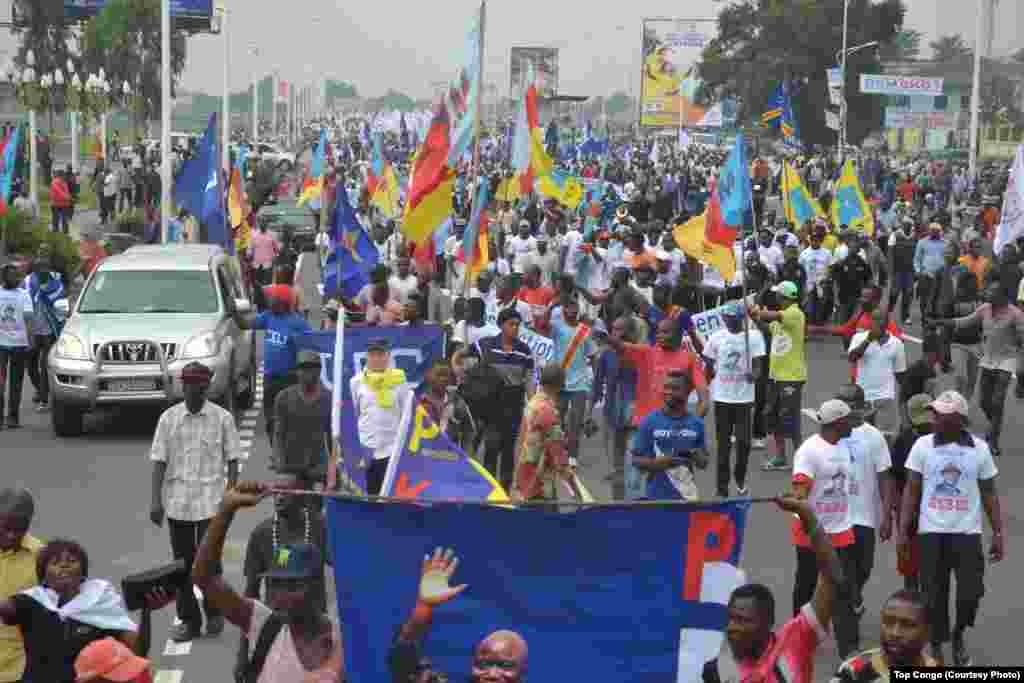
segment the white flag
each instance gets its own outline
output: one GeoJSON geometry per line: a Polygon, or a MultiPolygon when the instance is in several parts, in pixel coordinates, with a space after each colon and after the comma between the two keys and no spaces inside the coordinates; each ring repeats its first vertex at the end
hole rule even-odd
{"type": "Polygon", "coordinates": [[[1024,143],[1018,147],[1008,183],[1001,215],[1001,223],[997,226],[994,249],[997,255],[1004,245],[1015,240],[1024,234],[1024,143]]]}
{"type": "Polygon", "coordinates": [[[839,116],[833,112],[829,110],[825,110],[826,122],[827,127],[833,130],[839,131],[841,125],[839,116]]]}

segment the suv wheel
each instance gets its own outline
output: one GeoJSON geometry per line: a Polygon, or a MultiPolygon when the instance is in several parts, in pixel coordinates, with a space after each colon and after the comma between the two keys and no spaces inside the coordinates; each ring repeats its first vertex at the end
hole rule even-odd
{"type": "Polygon", "coordinates": [[[65,438],[82,436],[84,430],[84,411],[59,401],[55,397],[51,397],[51,419],[53,430],[56,436],[65,438]]]}
{"type": "Polygon", "coordinates": [[[237,407],[242,410],[248,410],[254,406],[256,390],[256,375],[257,369],[253,358],[246,374],[246,385],[242,392],[237,396],[236,403],[237,407]]]}

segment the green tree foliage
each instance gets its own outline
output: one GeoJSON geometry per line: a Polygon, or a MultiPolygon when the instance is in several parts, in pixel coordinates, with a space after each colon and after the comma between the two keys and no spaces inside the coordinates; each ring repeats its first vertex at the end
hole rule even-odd
{"type": "Polygon", "coordinates": [[[1012,80],[1001,74],[986,75],[983,68],[980,93],[980,114],[985,123],[1009,124],[1020,125],[1024,119],[1024,114],[1021,110],[1021,99],[1016,85],[1012,80]]]}
{"type": "Polygon", "coordinates": [[[903,29],[898,32],[891,41],[884,43],[880,49],[880,58],[884,61],[904,61],[917,59],[920,55],[921,45],[924,36],[922,32],[914,29],[903,29]]]}
{"type": "Polygon", "coordinates": [[[18,2],[17,14],[25,22],[25,26],[11,29],[20,39],[15,61],[19,68],[24,69],[27,65],[26,54],[32,49],[35,59],[35,70],[38,76],[60,69],[66,72],[66,65],[70,54],[69,45],[70,31],[64,20],[64,0],[22,0],[18,2]]]}
{"type": "MultiPolygon", "coordinates": [[[[718,14],[718,34],[704,49],[700,68],[707,89],[739,99],[738,121],[750,122],[760,118],[774,89],[780,80],[787,79],[799,84],[794,106],[803,142],[811,144],[834,145],[836,134],[825,126],[825,111],[828,106],[827,69],[836,66],[836,54],[843,41],[843,0],[746,0],[729,4],[718,14]]],[[[881,97],[859,94],[859,75],[881,70],[876,50],[863,50],[850,56],[846,76],[846,91],[849,108],[848,134],[851,144],[857,144],[882,125],[884,104],[881,97]]],[[[848,45],[857,46],[874,41],[883,44],[891,42],[901,28],[905,10],[902,0],[849,0],[848,45]]]]}
{"type": "Polygon", "coordinates": [[[960,34],[941,36],[936,40],[929,43],[929,47],[933,50],[933,59],[937,61],[949,61],[959,59],[973,55],[973,49],[968,45],[960,34]]]}
{"type": "Polygon", "coordinates": [[[634,108],[634,100],[621,90],[612,94],[607,100],[606,109],[609,116],[617,116],[625,112],[630,111],[634,108]]]}
{"type": "MultiPolygon", "coordinates": [[[[98,72],[100,68],[104,69],[114,90],[119,96],[124,82],[128,83],[134,95],[131,103],[134,120],[156,118],[161,110],[161,23],[160,0],[108,0],[101,11],[87,23],[82,36],[82,57],[86,68],[91,72],[98,72]]],[[[172,96],[185,65],[186,57],[186,35],[180,31],[174,31],[171,43],[171,76],[172,96]]]]}
{"type": "Polygon", "coordinates": [[[401,111],[411,111],[415,109],[416,103],[414,99],[403,93],[390,89],[382,97],[371,99],[368,103],[370,108],[376,110],[390,111],[394,110],[401,111]]]}
{"type": "Polygon", "coordinates": [[[358,97],[358,93],[356,87],[352,84],[347,82],[339,81],[329,78],[326,82],[325,92],[328,103],[338,99],[350,99],[358,97]]]}

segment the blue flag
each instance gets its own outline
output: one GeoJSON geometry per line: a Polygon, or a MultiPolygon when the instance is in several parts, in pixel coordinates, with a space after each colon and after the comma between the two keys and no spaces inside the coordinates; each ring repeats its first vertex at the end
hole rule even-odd
{"type": "Polygon", "coordinates": [[[467,455],[445,435],[414,396],[410,397],[399,432],[402,445],[396,456],[392,458],[381,491],[382,496],[431,500],[468,500],[502,502],[508,501],[508,496],[501,486],[485,468],[467,455]]]}
{"type": "Polygon", "coordinates": [[[12,190],[13,179],[15,175],[18,150],[22,128],[19,124],[9,135],[3,151],[3,155],[2,164],[0,164],[0,191],[4,204],[9,204],[12,190]]]}
{"type": "Polygon", "coordinates": [[[450,681],[468,681],[475,645],[499,628],[520,634],[528,645],[530,679],[545,680],[562,677],[571,661],[572,678],[590,683],[652,683],[700,681],[703,664],[720,653],[730,593],[745,580],[738,567],[749,503],[684,504],[630,508],[602,508],[565,513],[474,504],[376,503],[329,498],[327,512],[347,670],[353,681],[410,680],[405,667],[415,670],[423,657],[450,681]],[[416,607],[418,585],[437,547],[450,549],[458,562],[453,574],[442,579],[453,588],[464,587],[433,609],[432,622],[421,641],[400,651],[391,649],[398,628],[408,620],[416,607]]]}
{"type": "Polygon", "coordinates": [[[349,201],[347,191],[337,191],[330,235],[336,250],[328,257],[323,274],[324,295],[328,297],[339,293],[346,298],[354,298],[369,282],[369,273],[379,262],[379,252],[357,217],[349,201]]]}
{"type": "Polygon", "coordinates": [[[199,222],[206,225],[209,242],[222,245],[233,252],[233,242],[226,223],[226,218],[223,175],[220,166],[220,159],[217,129],[217,112],[210,114],[208,126],[199,143],[196,154],[184,163],[174,183],[174,200],[178,207],[187,209],[199,222]]]}
{"type": "Polygon", "coordinates": [[[321,382],[341,405],[341,429],[339,466],[342,481],[350,483],[349,489],[365,495],[366,481],[366,470],[373,453],[361,444],[350,388],[351,379],[363,369],[367,353],[367,346],[371,339],[385,338],[391,343],[393,364],[405,372],[407,384],[414,388],[421,384],[427,371],[435,360],[444,358],[444,330],[437,325],[426,324],[418,326],[384,327],[345,327],[341,385],[336,392],[333,381],[334,357],[338,336],[334,330],[302,334],[296,337],[296,349],[315,351],[321,355],[321,382]]]}
{"type": "Polygon", "coordinates": [[[720,171],[716,187],[718,191],[723,221],[726,226],[735,227],[744,225],[745,215],[751,210],[752,192],[750,173],[746,157],[745,139],[743,135],[738,133],[734,147],[720,171]]]}

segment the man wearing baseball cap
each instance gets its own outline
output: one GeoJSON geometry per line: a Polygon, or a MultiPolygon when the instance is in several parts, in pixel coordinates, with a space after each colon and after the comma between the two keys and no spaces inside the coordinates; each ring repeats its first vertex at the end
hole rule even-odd
{"type": "Polygon", "coordinates": [[[326,473],[325,440],[331,414],[331,395],[321,384],[322,363],[320,355],[312,351],[300,351],[297,355],[297,375],[298,383],[287,388],[276,397],[274,409],[275,419],[275,431],[269,468],[274,472],[296,474],[309,489],[313,488],[316,483],[324,483],[326,473]]]}
{"type": "MultiPolygon", "coordinates": [[[[859,627],[853,604],[853,546],[855,538],[851,520],[848,487],[852,477],[849,449],[841,442],[852,434],[851,408],[845,401],[834,399],[824,402],[818,410],[804,409],[802,413],[819,426],[819,433],[808,438],[796,451],[793,464],[792,487],[796,497],[807,502],[817,513],[820,525],[829,535],[843,568],[844,581],[837,584],[833,614],[837,647],[840,657],[844,660],[859,650],[859,627]]],[[[817,583],[819,569],[811,540],[804,527],[794,521],[791,538],[796,547],[797,565],[793,591],[793,611],[796,615],[811,599],[817,583]]]]}
{"type": "Polygon", "coordinates": [[[998,471],[988,444],[967,431],[969,404],[959,392],[947,391],[930,403],[934,433],[917,439],[907,458],[906,466],[908,482],[902,502],[900,549],[904,553],[916,521],[920,558],[920,584],[927,601],[933,656],[944,665],[943,644],[952,638],[953,665],[961,667],[972,665],[964,632],[974,625],[984,591],[985,558],[982,545],[982,509],[993,531],[988,556],[992,563],[1002,561],[1005,551],[1001,503],[996,486],[998,471]],[[956,619],[951,631],[949,608],[950,576],[956,574],[956,619]]]}
{"type": "Polygon", "coordinates": [[[795,447],[801,437],[800,414],[803,387],[807,378],[807,368],[805,352],[806,317],[799,305],[799,291],[796,285],[789,281],[783,281],[770,290],[776,295],[776,311],[755,306],[750,309],[752,319],[762,322],[768,322],[772,340],[769,361],[769,406],[765,412],[767,421],[774,424],[771,428],[774,442],[774,452],[761,468],[768,470],[788,470],[785,440],[790,439],[795,447]]]}

